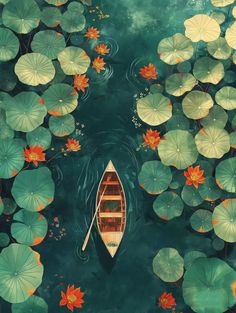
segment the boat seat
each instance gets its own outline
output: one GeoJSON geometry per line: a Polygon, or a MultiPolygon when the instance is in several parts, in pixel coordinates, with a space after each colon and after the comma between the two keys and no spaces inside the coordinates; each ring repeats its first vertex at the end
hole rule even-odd
{"type": "Polygon", "coordinates": [[[102,200],[112,200],[110,201],[117,200],[122,200],[122,196],[120,195],[103,195],[102,200]]]}
{"type": "Polygon", "coordinates": [[[103,181],[102,184],[105,185],[120,185],[119,181],[103,181]]]}
{"type": "Polygon", "coordinates": [[[121,218],[123,217],[123,213],[121,212],[100,212],[99,215],[101,218],[121,218]]]}

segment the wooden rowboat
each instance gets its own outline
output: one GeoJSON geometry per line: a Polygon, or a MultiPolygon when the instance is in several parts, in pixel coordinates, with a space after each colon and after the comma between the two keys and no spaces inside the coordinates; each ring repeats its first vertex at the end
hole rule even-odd
{"type": "Polygon", "coordinates": [[[96,217],[98,230],[103,241],[108,251],[113,258],[117,251],[122,239],[125,230],[126,222],[126,200],[123,186],[116,170],[112,162],[110,160],[104,172],[99,185],[96,198],[96,203],[97,213],[96,217]]]}

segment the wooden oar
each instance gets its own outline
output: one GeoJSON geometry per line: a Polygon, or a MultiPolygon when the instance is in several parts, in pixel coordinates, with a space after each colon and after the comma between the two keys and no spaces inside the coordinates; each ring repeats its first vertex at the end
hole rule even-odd
{"type": "MultiPolygon", "coordinates": [[[[91,232],[96,216],[98,212],[99,208],[100,207],[103,196],[104,195],[107,188],[107,185],[105,185],[103,193],[101,194],[99,202],[97,206],[93,217],[91,223],[84,240],[82,247],[82,251],[85,251],[87,245],[91,232]]],[[[108,182],[110,180],[109,176],[108,178],[108,182]]]]}

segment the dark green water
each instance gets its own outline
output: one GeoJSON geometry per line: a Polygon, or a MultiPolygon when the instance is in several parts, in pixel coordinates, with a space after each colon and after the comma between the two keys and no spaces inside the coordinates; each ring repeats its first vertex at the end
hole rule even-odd
{"type": "MultiPolygon", "coordinates": [[[[166,285],[152,273],[152,259],[161,247],[173,247],[179,250],[182,255],[190,249],[201,249],[209,255],[214,254],[210,247],[210,240],[206,236],[196,235],[186,225],[184,216],[166,223],[157,219],[152,212],[152,203],[154,198],[146,195],[137,185],[137,175],[144,160],[154,159],[152,152],[136,151],[141,141],[140,136],[146,129],[136,128],[132,120],[135,108],[134,95],[145,89],[145,82],[140,82],[135,75],[140,67],[150,61],[155,64],[161,76],[164,70],[161,66],[156,52],[157,44],[162,38],[183,30],[183,23],[185,19],[198,12],[209,12],[207,0],[103,0],[96,3],[102,4],[103,11],[111,16],[110,18],[93,22],[93,15],[87,14],[90,24],[102,30],[102,36],[113,46],[114,54],[108,61],[109,69],[100,80],[94,80],[88,95],[81,100],[76,116],[78,122],[85,125],[81,138],[82,152],[68,157],[61,156],[50,163],[56,180],[56,196],[53,205],[44,212],[48,216],[54,236],[46,239],[38,248],[45,268],[43,283],[37,292],[49,303],[49,313],[69,312],[65,307],[59,309],[60,293],[69,283],[80,287],[85,293],[85,304],[82,312],[89,313],[146,313],[163,312],[156,305],[156,299],[164,291],[172,291],[177,301],[177,311],[192,312],[184,305],[180,288],[174,284],[166,285]],[[122,243],[114,260],[109,257],[94,227],[85,255],[81,253],[80,249],[93,212],[97,186],[105,166],[111,158],[120,175],[125,188],[128,202],[128,214],[126,231],[122,243]],[[52,225],[54,216],[59,217],[59,227],[52,225]],[[66,235],[60,238],[56,235],[65,227],[66,235]]],[[[10,313],[10,307],[3,303],[2,313],[10,313]]]]}

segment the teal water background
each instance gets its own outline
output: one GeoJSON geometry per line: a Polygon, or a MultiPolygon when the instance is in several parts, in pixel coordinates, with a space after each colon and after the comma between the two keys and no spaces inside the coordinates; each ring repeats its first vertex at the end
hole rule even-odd
{"type": "MultiPolygon", "coordinates": [[[[83,135],[81,137],[82,151],[67,157],[61,155],[50,163],[56,183],[56,194],[54,204],[44,212],[48,217],[53,236],[46,239],[37,249],[41,254],[41,258],[45,268],[43,283],[37,291],[49,304],[49,313],[60,313],[68,312],[67,307],[59,308],[60,291],[65,290],[68,284],[80,286],[85,295],[85,304],[81,312],[88,313],[154,313],[163,311],[155,305],[157,297],[164,291],[173,292],[178,304],[177,309],[187,313],[193,312],[184,305],[178,284],[165,284],[152,273],[152,260],[159,249],[165,247],[173,247],[179,250],[182,255],[189,250],[200,249],[209,255],[213,254],[210,239],[192,232],[185,217],[186,212],[179,218],[167,223],[162,221],[155,216],[152,209],[153,198],[138,187],[137,175],[143,162],[153,159],[153,152],[138,151],[139,146],[142,140],[141,135],[146,130],[146,126],[138,127],[135,121],[135,102],[134,95],[143,91],[148,84],[136,76],[140,67],[150,62],[154,63],[161,76],[163,69],[156,52],[158,42],[163,38],[183,31],[183,23],[185,19],[197,13],[208,13],[213,9],[207,0],[104,0],[96,2],[110,18],[93,21],[94,15],[87,13],[88,23],[102,30],[102,38],[112,46],[113,55],[107,59],[108,69],[100,78],[94,80],[85,96],[81,99],[75,116],[83,135]],[[94,210],[95,195],[100,178],[107,163],[111,158],[119,173],[127,195],[127,226],[122,243],[114,260],[110,258],[94,227],[86,252],[82,254],[80,249],[94,210]],[[59,223],[53,221],[54,217],[59,217],[59,223]]],[[[1,305],[2,313],[10,313],[10,306],[3,302],[1,305]]],[[[61,142],[55,142],[56,147],[61,142]]]]}

